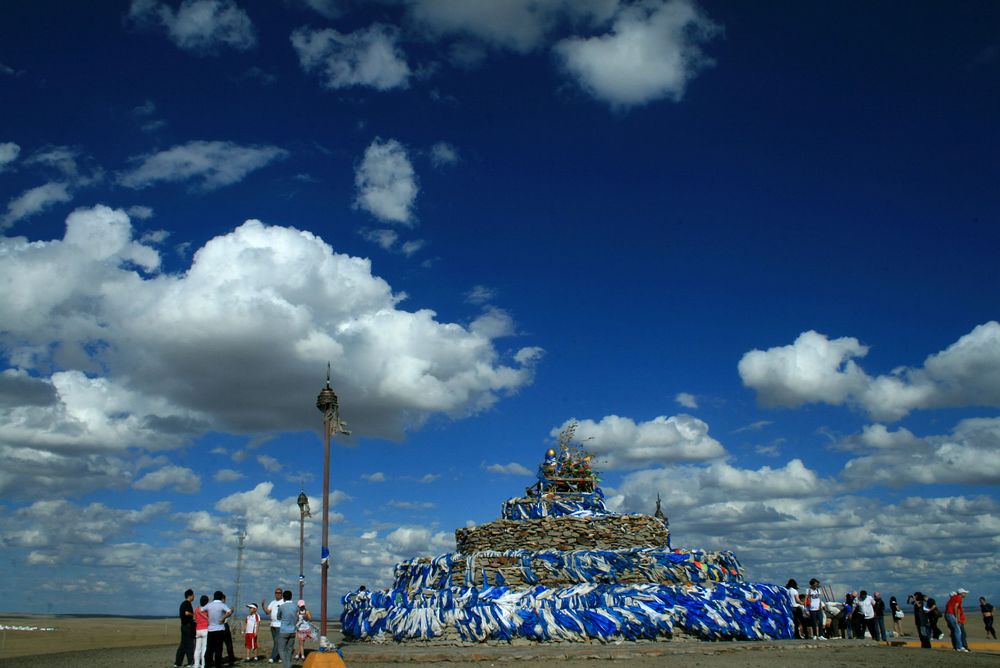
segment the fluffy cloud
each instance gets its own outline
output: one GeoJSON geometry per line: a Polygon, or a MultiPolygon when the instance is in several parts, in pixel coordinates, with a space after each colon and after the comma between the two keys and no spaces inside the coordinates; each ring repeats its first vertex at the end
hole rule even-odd
{"type": "Polygon", "coordinates": [[[132,0],[128,16],[139,25],[163,27],[170,39],[180,48],[194,53],[205,53],[224,47],[246,51],[256,45],[256,34],[249,16],[231,0],[184,0],[176,11],[166,4],[155,0],[132,0]]]}
{"type": "Polygon", "coordinates": [[[11,142],[0,143],[0,172],[17,159],[20,153],[20,147],[18,144],[11,142]]]}
{"type": "Polygon", "coordinates": [[[766,406],[798,406],[806,403],[853,404],[861,407],[877,420],[898,420],[913,410],[970,405],[1000,407],[1000,323],[992,321],[976,327],[945,350],[927,357],[922,368],[898,367],[890,375],[868,376],[854,360],[865,356],[869,349],[854,338],[846,337],[832,340],[814,331],[803,332],[791,345],[747,352],[737,366],[744,385],[755,390],[759,401],[766,406]]]}
{"type": "Polygon", "coordinates": [[[233,469],[220,469],[213,476],[214,480],[218,482],[230,482],[239,480],[245,477],[244,474],[233,469]]]}
{"type": "Polygon", "coordinates": [[[702,54],[701,44],[717,34],[720,29],[700,13],[693,3],[686,0],[652,1],[630,5],[617,14],[610,33],[597,37],[564,39],[554,46],[554,50],[568,73],[575,78],[581,87],[596,98],[623,107],[639,105],[665,97],[678,101],[682,98],[687,84],[700,70],[712,62],[702,54]]]}
{"type": "Polygon", "coordinates": [[[386,481],[386,475],[382,472],[375,472],[370,474],[364,475],[361,477],[366,481],[374,483],[381,483],[386,481]]]}
{"type": "Polygon", "coordinates": [[[457,149],[452,145],[446,142],[438,142],[431,146],[430,157],[432,165],[439,168],[457,163],[459,160],[459,155],[457,149]]]}
{"type": "Polygon", "coordinates": [[[507,0],[502,2],[475,3],[464,0],[412,0],[409,5],[410,15],[415,24],[433,36],[454,35],[475,38],[496,47],[501,47],[524,53],[539,47],[551,31],[564,19],[586,24],[601,22],[611,17],[618,8],[619,0],[557,0],[542,2],[535,0],[507,0]]]}
{"type": "Polygon", "coordinates": [[[176,491],[186,493],[195,493],[199,491],[201,483],[200,477],[189,468],[171,465],[146,474],[132,485],[136,489],[147,491],[157,491],[172,486],[176,491]]]}
{"type": "Polygon", "coordinates": [[[503,475],[528,476],[532,476],[533,474],[531,470],[520,464],[515,462],[511,462],[507,464],[499,464],[497,463],[485,465],[485,469],[491,472],[503,475]]]}
{"type": "Polygon", "coordinates": [[[662,494],[664,512],[669,516],[674,546],[733,550],[744,564],[750,579],[783,583],[791,576],[802,578],[816,575],[839,591],[878,586],[883,591],[906,592],[917,586],[942,592],[954,587],[954,578],[961,576],[967,587],[988,587],[987,574],[1000,565],[995,546],[1000,537],[1000,505],[988,497],[935,497],[926,489],[917,497],[890,503],[844,494],[840,483],[822,479],[796,459],[779,468],[741,469],[720,462],[705,466],[691,465],[631,472],[616,489],[607,489],[610,503],[622,511],[652,514],[657,494],[662,494]],[[961,556],[953,552],[956,542],[963,545],[961,556]]]}
{"type": "Polygon", "coordinates": [[[864,488],[875,485],[904,486],[912,483],[925,484],[946,484],[950,483],[994,485],[1000,484],[1000,418],[974,418],[961,421],[950,435],[936,435],[919,438],[906,429],[891,431],[881,424],[867,426],[862,433],[845,441],[843,447],[865,454],[846,462],[841,475],[846,484],[854,488],[864,488]]]}
{"type": "Polygon", "coordinates": [[[382,91],[398,88],[406,88],[411,73],[402,50],[398,47],[399,31],[391,26],[376,24],[366,29],[350,33],[342,33],[332,29],[315,30],[301,27],[292,33],[291,41],[304,71],[319,74],[324,88],[335,89],[362,86],[382,91]]]}
{"type": "MultiPolygon", "coordinates": [[[[723,457],[726,451],[720,443],[708,435],[708,425],[703,421],[688,415],[660,416],[646,422],[638,423],[629,418],[613,415],[605,417],[599,422],[588,420],[577,421],[576,440],[582,443],[598,460],[600,467],[608,469],[633,468],[646,464],[691,461],[703,461],[723,457]]],[[[569,420],[559,427],[552,429],[551,435],[556,436],[575,420],[569,420]]]]}
{"type": "Polygon", "coordinates": [[[72,213],[63,240],[29,243],[26,239],[0,237],[0,283],[11,287],[0,294],[1,341],[8,364],[20,370],[4,374],[4,382],[29,385],[37,390],[28,399],[0,404],[5,426],[2,441],[10,446],[37,448],[53,452],[121,452],[129,447],[154,448],[176,447],[208,428],[245,432],[313,428],[316,418],[308,387],[320,388],[325,360],[332,360],[345,418],[357,433],[399,437],[405,429],[418,426],[433,412],[458,417],[490,407],[499,397],[531,382],[535,353],[514,352],[505,361],[493,346],[494,337],[507,334],[476,319],[471,327],[438,322],[431,310],[403,311],[386,281],[372,275],[368,260],[340,255],[313,234],[251,221],[209,242],[196,253],[189,271],[175,275],[157,275],[159,256],[153,248],[134,242],[126,213],[101,206],[72,213]],[[232,383],[252,369],[255,382],[232,383]],[[53,365],[69,370],[43,375],[53,365]]]}
{"type": "Polygon", "coordinates": [[[454,535],[444,532],[435,532],[425,527],[400,527],[387,535],[386,540],[391,548],[405,554],[415,555],[426,554],[436,554],[455,549],[454,535]]]}
{"type": "Polygon", "coordinates": [[[242,146],[230,142],[214,141],[192,141],[157,153],[134,157],[129,160],[136,165],[119,176],[118,182],[126,187],[140,189],[161,182],[197,181],[196,190],[210,191],[239,182],[248,174],[288,155],[284,149],[272,146],[242,146]]]}
{"type": "Polygon", "coordinates": [[[697,409],[698,405],[697,398],[692,394],[685,392],[680,392],[675,397],[675,401],[683,407],[691,409],[697,409]]]}
{"type": "MultiPolygon", "coordinates": [[[[81,168],[79,163],[81,156],[77,150],[63,146],[49,146],[42,149],[22,162],[26,167],[33,168],[55,178],[44,184],[27,190],[8,201],[6,213],[0,218],[0,231],[5,230],[17,222],[43,212],[57,204],[71,201],[76,190],[94,184],[103,178],[103,171],[94,167],[81,168]]],[[[0,159],[4,155],[3,147],[13,147],[18,150],[7,149],[7,155],[17,156],[20,148],[15,144],[2,144],[0,148],[0,159]]],[[[0,161],[0,172],[4,164],[0,161]]]]}
{"type": "Polygon", "coordinates": [[[414,223],[412,210],[418,190],[415,174],[405,148],[397,141],[392,139],[383,141],[377,137],[367,148],[362,161],[356,170],[355,181],[358,192],[354,205],[365,210],[384,221],[410,225],[414,223]]]}

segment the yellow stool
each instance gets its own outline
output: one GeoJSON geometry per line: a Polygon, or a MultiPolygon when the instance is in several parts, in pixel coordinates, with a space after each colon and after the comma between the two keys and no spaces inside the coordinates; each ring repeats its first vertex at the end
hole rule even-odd
{"type": "Polygon", "coordinates": [[[340,655],[335,651],[319,652],[321,651],[310,651],[306,656],[303,668],[346,668],[346,665],[340,655]]]}

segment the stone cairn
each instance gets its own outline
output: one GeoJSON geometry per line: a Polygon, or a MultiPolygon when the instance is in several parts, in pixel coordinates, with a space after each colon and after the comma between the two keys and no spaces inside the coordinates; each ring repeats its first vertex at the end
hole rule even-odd
{"type": "Polygon", "coordinates": [[[787,591],[774,585],[744,582],[742,566],[730,551],[671,550],[669,528],[657,502],[656,516],[620,514],[608,510],[588,453],[572,443],[572,426],[560,436],[560,453],[551,448],[539,468],[537,480],[522,496],[504,501],[500,520],[456,530],[457,553],[417,558],[397,564],[392,588],[380,592],[356,591],[343,596],[342,629],[348,640],[443,642],[453,644],[496,642],[667,640],[679,634],[708,639],[770,639],[792,637],[792,620],[787,591]]]}

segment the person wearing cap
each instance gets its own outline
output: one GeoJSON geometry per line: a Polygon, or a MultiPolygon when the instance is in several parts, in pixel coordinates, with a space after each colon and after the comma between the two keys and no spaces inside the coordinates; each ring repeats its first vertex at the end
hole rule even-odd
{"type": "Polygon", "coordinates": [[[305,600],[297,600],[296,627],[297,649],[296,658],[304,660],[304,646],[305,642],[313,637],[313,628],[311,624],[312,617],[310,612],[307,610],[305,600]]]}
{"type": "Polygon", "coordinates": [[[965,597],[968,593],[966,589],[960,588],[947,601],[944,615],[950,631],[953,648],[959,652],[969,652],[965,629],[965,613],[962,605],[965,597]]]}
{"type": "Polygon", "coordinates": [[[257,632],[259,627],[260,618],[256,604],[251,603],[246,605],[248,609],[248,613],[246,617],[244,630],[245,642],[245,661],[255,661],[259,660],[259,652],[257,632]]]}

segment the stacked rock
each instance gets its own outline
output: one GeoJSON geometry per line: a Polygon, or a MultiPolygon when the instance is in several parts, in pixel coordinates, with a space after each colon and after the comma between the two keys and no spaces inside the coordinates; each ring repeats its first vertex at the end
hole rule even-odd
{"type": "Polygon", "coordinates": [[[745,583],[741,565],[732,553],[671,549],[665,518],[608,511],[587,457],[566,447],[559,460],[551,449],[539,469],[538,480],[523,496],[504,501],[501,520],[456,531],[457,553],[413,559],[396,565],[392,588],[383,592],[353,592],[343,597],[342,630],[350,640],[417,640],[468,643],[522,639],[537,641],[576,641],[667,640],[680,633],[706,639],[764,639],[792,637],[792,615],[786,590],[776,585],[745,583]]]}

